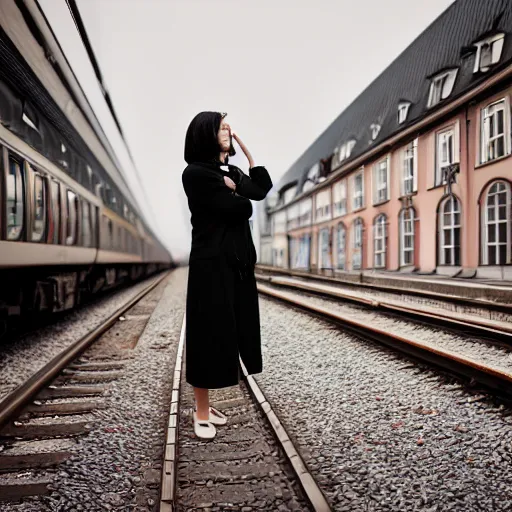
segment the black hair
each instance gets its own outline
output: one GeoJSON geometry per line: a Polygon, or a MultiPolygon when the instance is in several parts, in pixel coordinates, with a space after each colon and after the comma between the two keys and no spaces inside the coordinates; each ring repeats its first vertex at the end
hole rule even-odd
{"type": "MultiPolygon", "coordinates": [[[[196,115],[191,122],[187,130],[185,141],[184,159],[187,163],[196,162],[219,162],[219,156],[221,148],[218,142],[218,133],[222,119],[228,114],[216,112],[205,111],[196,115]]],[[[228,156],[234,156],[236,153],[231,140],[228,156]]],[[[228,159],[226,158],[226,165],[228,159]]]]}

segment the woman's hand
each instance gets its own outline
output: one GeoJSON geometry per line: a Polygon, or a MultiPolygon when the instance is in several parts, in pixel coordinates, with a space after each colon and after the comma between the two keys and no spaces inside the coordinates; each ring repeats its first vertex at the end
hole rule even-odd
{"type": "Polygon", "coordinates": [[[224,181],[227,186],[234,191],[236,190],[236,185],[229,177],[225,176],[224,177],[224,181]]]}
{"type": "Polygon", "coordinates": [[[249,162],[249,167],[252,168],[254,167],[254,161],[248,149],[235,132],[231,131],[231,134],[233,138],[234,138],[241,148],[246,156],[249,162]]]}

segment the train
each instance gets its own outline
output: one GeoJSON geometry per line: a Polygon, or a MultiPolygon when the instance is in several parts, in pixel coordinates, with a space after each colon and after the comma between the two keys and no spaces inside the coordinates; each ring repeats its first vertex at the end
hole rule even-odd
{"type": "Polygon", "coordinates": [[[156,272],[176,266],[172,256],[148,225],[127,183],[117,157],[112,148],[40,7],[35,0],[3,0],[0,4],[0,336],[10,320],[34,313],[56,313],[72,309],[96,294],[125,282],[139,280],[156,272]]]}

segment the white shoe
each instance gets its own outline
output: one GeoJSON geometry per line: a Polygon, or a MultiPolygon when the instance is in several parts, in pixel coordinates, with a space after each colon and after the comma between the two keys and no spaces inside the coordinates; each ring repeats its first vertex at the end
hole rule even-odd
{"type": "MultiPolygon", "coordinates": [[[[213,407],[210,406],[209,411],[209,422],[214,425],[225,425],[227,422],[227,417],[217,409],[213,407]]],[[[197,409],[194,405],[194,415],[197,410],[197,409]]]]}
{"type": "Polygon", "coordinates": [[[213,407],[210,406],[209,416],[209,420],[211,424],[218,425],[225,425],[227,422],[227,417],[222,413],[218,410],[213,407]]]}
{"type": "Polygon", "coordinates": [[[215,437],[216,433],[216,429],[214,425],[210,421],[204,420],[198,420],[195,410],[193,414],[194,424],[194,431],[197,437],[205,439],[211,439],[215,437]]]}

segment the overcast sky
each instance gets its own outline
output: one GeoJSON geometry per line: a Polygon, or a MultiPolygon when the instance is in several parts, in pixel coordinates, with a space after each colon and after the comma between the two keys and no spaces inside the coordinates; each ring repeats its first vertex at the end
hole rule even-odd
{"type": "MultiPolygon", "coordinates": [[[[275,183],[301,154],[355,97],[453,1],[412,2],[408,0],[252,0],[78,0],[78,5],[142,182],[141,187],[102,99],[93,74],[64,0],[39,0],[124,167],[130,184],[148,220],[176,257],[187,255],[190,247],[190,217],[180,176],[186,164],[183,158],[184,136],[191,119],[202,110],[228,111],[228,120],[252,152],[257,164],[266,165],[275,183]]],[[[246,163],[237,155],[235,163],[247,169],[246,163]]]]}

